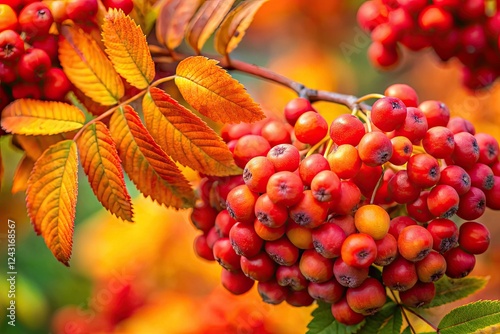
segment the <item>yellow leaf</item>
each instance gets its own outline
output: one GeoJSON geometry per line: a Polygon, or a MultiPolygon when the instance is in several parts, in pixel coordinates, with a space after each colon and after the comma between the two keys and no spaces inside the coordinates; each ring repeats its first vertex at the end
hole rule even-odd
{"type": "Polygon", "coordinates": [[[226,16],[216,33],[214,41],[216,50],[222,55],[226,55],[230,53],[235,49],[242,39],[251,23],[255,14],[264,3],[269,0],[249,0],[242,2],[226,16]]]}
{"type": "Polygon", "coordinates": [[[243,86],[238,81],[234,79],[223,69],[217,65],[217,61],[201,56],[196,56],[187,58],[179,63],[176,70],[175,82],[183,97],[191,106],[202,114],[216,121],[220,121],[226,123],[251,122],[257,121],[266,117],[258,104],[254,102],[243,86]]]}
{"type": "Polygon", "coordinates": [[[12,183],[11,191],[13,195],[14,194],[21,191],[25,191],[27,187],[27,183],[31,172],[34,166],[34,162],[31,158],[26,155],[24,155],[18,165],[15,171],[12,183]]]}
{"type": "Polygon", "coordinates": [[[19,135],[13,135],[12,140],[14,145],[20,147],[31,160],[36,161],[43,153],[48,147],[62,140],[67,139],[63,134],[57,134],[55,135],[39,135],[35,136],[19,135]]]}
{"type": "Polygon", "coordinates": [[[189,21],[201,4],[201,0],[166,0],[162,2],[158,15],[156,23],[156,36],[159,42],[164,45],[170,50],[174,49],[182,43],[189,21]]]}
{"type": "Polygon", "coordinates": [[[186,166],[205,174],[223,176],[241,173],[241,171],[235,164],[231,153],[227,146],[217,134],[204,122],[200,118],[184,107],[162,90],[157,88],[151,88],[149,93],[143,98],[143,111],[146,125],[154,139],[162,149],[166,152],[175,160],[186,166]]]}
{"type": "Polygon", "coordinates": [[[186,39],[190,46],[199,54],[203,46],[210,36],[217,28],[231,8],[235,0],[211,0],[209,1],[205,1],[187,27],[186,39]]]}
{"type": "Polygon", "coordinates": [[[154,140],[141,122],[138,114],[130,106],[126,106],[115,111],[110,121],[110,129],[111,135],[117,146],[118,153],[122,161],[122,164],[127,174],[137,187],[146,197],[149,196],[154,200],[168,207],[181,208],[185,208],[192,207],[194,200],[194,194],[189,183],[175,164],[154,140]]]}
{"type": "Polygon", "coordinates": [[[77,146],[73,140],[64,140],[49,147],[36,162],[29,178],[27,190],[26,201],[28,214],[36,232],[42,235],[48,247],[59,261],[68,266],[72,250],[72,242],[78,187],[77,171],[78,167],[77,146]]]}
{"type": "Polygon", "coordinates": [[[120,159],[116,150],[116,146],[107,127],[101,122],[98,121],[86,127],[77,141],[79,150],[81,163],[93,191],[96,196],[103,206],[112,213],[123,220],[132,221],[133,216],[131,199],[127,190],[122,169],[120,163],[120,159]]]}
{"type": "Polygon", "coordinates": [[[113,65],[104,52],[98,45],[96,41],[79,28],[63,25],[61,28],[61,33],[59,41],[59,60],[64,71],[72,83],[86,95],[96,102],[108,106],[117,104],[119,100],[124,94],[124,86],[122,80],[113,67],[113,65]]]}
{"type": "Polygon", "coordinates": [[[63,102],[35,100],[31,99],[18,99],[3,109],[1,123],[2,127],[8,131],[16,134],[31,135],[50,135],[75,130],[81,128],[85,122],[85,115],[76,107],[63,102]]]}
{"type": "Polygon", "coordinates": [[[110,9],[106,15],[102,30],[103,42],[106,48],[106,52],[114,66],[115,70],[130,84],[139,89],[146,89],[155,77],[155,66],[150,53],[146,37],[139,26],[128,16],[126,16],[122,10],[110,9]]]}

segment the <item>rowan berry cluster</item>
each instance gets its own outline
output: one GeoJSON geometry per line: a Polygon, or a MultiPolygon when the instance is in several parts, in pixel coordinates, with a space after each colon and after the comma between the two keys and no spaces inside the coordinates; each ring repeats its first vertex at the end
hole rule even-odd
{"type": "Polygon", "coordinates": [[[221,278],[223,286],[236,295],[245,293],[257,282],[258,291],[265,302],[276,304],[285,301],[294,306],[310,305],[315,299],[331,303],[332,314],[341,324],[355,324],[375,313],[387,302],[386,287],[398,295],[403,304],[416,307],[431,303],[435,293],[435,282],[445,275],[452,278],[466,277],[475,267],[475,256],[486,251],[491,240],[488,228],[476,221],[487,208],[500,209],[500,170],[498,141],[490,135],[476,132],[473,125],[463,118],[453,117],[444,103],[430,100],[419,103],[416,92],[407,85],[397,84],[389,87],[369,110],[354,110],[352,114],[341,115],[329,125],[306,99],[298,98],[289,102],[284,111],[286,122],[274,119],[254,124],[224,125],[221,135],[233,153],[236,164],[244,169],[242,175],[222,178],[203,177],[198,189],[200,198],[191,215],[192,223],[204,233],[195,238],[194,247],[198,255],[208,260],[216,260],[223,268],[221,278]],[[450,219],[456,216],[466,221],[459,224],[450,219]]]}
{"type": "Polygon", "coordinates": [[[463,82],[466,87],[476,89],[484,87],[492,83],[498,76],[500,72],[499,62],[500,12],[493,8],[499,1],[469,0],[371,0],[363,3],[359,9],[357,15],[358,22],[362,28],[370,33],[373,42],[370,46],[368,52],[369,58],[375,66],[383,68],[390,67],[396,64],[401,56],[400,47],[403,46],[411,50],[416,51],[426,48],[432,48],[439,58],[445,62],[453,58],[459,59],[463,66],[463,82]]]}
{"type": "MultiPolygon", "coordinates": [[[[61,101],[72,87],[70,82],[59,65],[58,56],[58,37],[57,33],[59,24],[68,19],[87,25],[94,21],[98,8],[98,0],[53,0],[49,1],[29,0],[5,0],[0,3],[0,111],[14,99],[27,98],[61,101]]],[[[109,0],[103,2],[105,6],[121,8],[130,12],[134,6],[132,0],[109,0]]]]}

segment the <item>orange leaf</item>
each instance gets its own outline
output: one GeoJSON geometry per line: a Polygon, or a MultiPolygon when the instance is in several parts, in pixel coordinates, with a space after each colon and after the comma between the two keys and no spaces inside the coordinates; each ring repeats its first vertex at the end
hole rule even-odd
{"type": "Polygon", "coordinates": [[[251,122],[262,120],[265,116],[258,104],[254,102],[243,86],[223,69],[217,65],[217,61],[201,56],[196,56],[187,58],[178,64],[176,72],[175,82],[183,97],[191,106],[202,114],[216,121],[220,121],[226,123],[251,122]]]}
{"type": "Polygon", "coordinates": [[[29,178],[27,190],[26,201],[28,214],[36,232],[42,235],[48,247],[59,261],[68,266],[72,250],[72,242],[78,187],[78,180],[77,176],[78,166],[77,146],[73,140],[64,140],[49,147],[36,162],[29,178]]]}
{"type": "Polygon", "coordinates": [[[125,170],[137,187],[145,196],[149,196],[154,200],[169,207],[180,208],[192,207],[194,200],[194,194],[188,182],[175,164],[158,145],[141,122],[138,114],[130,106],[126,106],[115,111],[110,122],[110,129],[111,135],[117,146],[118,152],[125,170]]]}
{"type": "Polygon", "coordinates": [[[13,143],[19,146],[31,160],[36,161],[43,153],[48,147],[62,140],[67,139],[63,134],[59,134],[55,135],[40,135],[36,136],[16,135],[13,136],[13,143]]]}
{"type": "Polygon", "coordinates": [[[258,10],[267,0],[258,0],[256,1],[243,1],[234,9],[229,13],[221,24],[215,36],[215,47],[218,52],[223,55],[226,55],[230,53],[235,49],[242,39],[251,23],[255,14],[258,10]]]}
{"type": "Polygon", "coordinates": [[[110,9],[106,15],[102,30],[103,42],[106,48],[106,52],[114,66],[115,70],[131,85],[139,89],[146,89],[155,77],[155,66],[150,53],[146,37],[139,26],[128,16],[126,16],[122,10],[110,9]]]}
{"type": "Polygon", "coordinates": [[[3,109],[1,123],[2,127],[8,131],[16,134],[31,135],[48,135],[71,131],[81,128],[85,122],[85,115],[76,107],[65,103],[53,101],[45,101],[29,99],[18,99],[3,109]]]}
{"type": "Polygon", "coordinates": [[[199,54],[203,46],[212,33],[214,32],[225,16],[230,10],[235,0],[212,0],[210,1],[205,1],[200,8],[193,19],[191,21],[187,28],[186,39],[190,46],[199,54]]]}
{"type": "Polygon", "coordinates": [[[157,88],[151,88],[149,93],[143,98],[143,111],[146,124],[155,140],[164,151],[169,153],[172,158],[184,165],[205,174],[222,176],[238,174],[242,171],[235,165],[231,152],[219,136],[197,116],[183,106],[162,90],[157,88]]]}
{"type": "Polygon", "coordinates": [[[61,35],[59,41],[59,59],[62,67],[65,73],[73,84],[85,94],[96,102],[106,106],[117,104],[119,100],[124,94],[124,86],[122,81],[113,67],[113,65],[94,39],[87,34],[80,28],[63,25],[61,28],[61,35]]]}
{"type": "Polygon", "coordinates": [[[122,169],[120,163],[120,159],[116,150],[116,146],[107,127],[101,122],[98,121],[86,127],[77,141],[82,166],[87,176],[92,189],[94,193],[103,206],[112,213],[123,220],[132,221],[133,216],[131,199],[127,190],[122,169]]]}
{"type": "Polygon", "coordinates": [[[164,0],[160,6],[156,24],[156,36],[159,42],[164,45],[171,51],[181,44],[185,34],[187,25],[200,5],[201,0],[164,0]]]}
{"type": "Polygon", "coordinates": [[[25,191],[27,187],[27,183],[31,172],[34,166],[34,162],[31,158],[26,155],[24,155],[18,165],[15,171],[12,183],[11,191],[13,195],[14,194],[21,191],[25,191]]]}

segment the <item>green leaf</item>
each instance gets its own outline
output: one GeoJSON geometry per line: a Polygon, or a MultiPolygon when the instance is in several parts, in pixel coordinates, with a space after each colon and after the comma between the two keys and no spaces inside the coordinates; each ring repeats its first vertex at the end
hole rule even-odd
{"type": "Polygon", "coordinates": [[[308,330],[306,334],[352,334],[357,333],[360,328],[364,325],[364,321],[356,325],[351,326],[347,326],[339,323],[335,320],[331,312],[331,304],[324,303],[318,301],[318,306],[312,313],[313,318],[308,325],[308,330]]]}
{"type": "Polygon", "coordinates": [[[396,307],[390,318],[384,323],[378,333],[381,334],[386,334],[399,333],[401,329],[403,320],[402,316],[402,312],[400,307],[396,307]]]}
{"type": "Polygon", "coordinates": [[[490,277],[466,277],[459,279],[451,279],[445,276],[435,283],[436,291],[436,295],[431,303],[422,308],[430,308],[446,304],[466,297],[484,288],[490,277]]]}
{"type": "Polygon", "coordinates": [[[401,312],[398,306],[393,302],[389,300],[377,313],[371,316],[366,317],[366,321],[361,330],[356,333],[361,334],[378,334],[379,330],[389,319],[393,317],[396,312],[401,312]]]}
{"type": "MultiPolygon", "coordinates": [[[[493,325],[499,327],[500,321],[500,301],[489,301],[485,300],[471,303],[464,305],[453,310],[442,319],[438,327],[441,334],[451,334],[474,333],[481,329],[488,328],[491,330],[493,325]]],[[[493,333],[496,331],[491,331],[489,332],[493,333]]]]}

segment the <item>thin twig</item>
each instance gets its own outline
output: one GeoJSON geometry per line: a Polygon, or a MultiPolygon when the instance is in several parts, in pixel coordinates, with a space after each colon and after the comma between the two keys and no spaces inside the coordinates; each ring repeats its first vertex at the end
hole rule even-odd
{"type": "Polygon", "coordinates": [[[402,306],[403,308],[417,317],[428,325],[434,330],[437,332],[435,333],[440,333],[438,327],[433,324],[428,320],[421,315],[416,312],[410,308],[406,307],[403,304],[402,306]]]}

